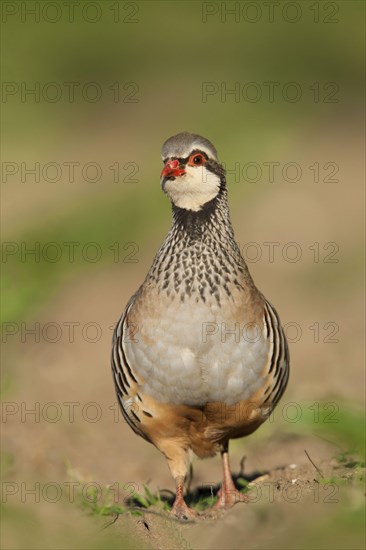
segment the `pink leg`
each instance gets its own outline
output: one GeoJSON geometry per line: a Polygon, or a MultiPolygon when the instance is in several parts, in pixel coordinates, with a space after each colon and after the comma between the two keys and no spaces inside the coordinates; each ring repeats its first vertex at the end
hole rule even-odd
{"type": "Polygon", "coordinates": [[[177,518],[182,520],[193,519],[197,517],[195,511],[190,508],[186,503],[183,496],[184,482],[184,476],[178,476],[175,481],[176,481],[176,497],[173,505],[172,512],[177,518]]]}
{"type": "Polygon", "coordinates": [[[218,501],[214,507],[215,509],[220,508],[229,508],[233,506],[238,502],[248,502],[248,497],[244,494],[239,492],[236,488],[233,481],[230,467],[228,451],[228,441],[222,445],[221,452],[223,468],[223,479],[222,486],[218,494],[218,501]]]}

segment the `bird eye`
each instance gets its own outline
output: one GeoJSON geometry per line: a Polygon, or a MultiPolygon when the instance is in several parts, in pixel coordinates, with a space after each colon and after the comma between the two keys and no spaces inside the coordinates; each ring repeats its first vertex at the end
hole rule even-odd
{"type": "Polygon", "coordinates": [[[205,161],[205,159],[203,155],[199,154],[195,154],[191,156],[190,161],[189,163],[193,165],[198,166],[202,165],[205,161]]]}

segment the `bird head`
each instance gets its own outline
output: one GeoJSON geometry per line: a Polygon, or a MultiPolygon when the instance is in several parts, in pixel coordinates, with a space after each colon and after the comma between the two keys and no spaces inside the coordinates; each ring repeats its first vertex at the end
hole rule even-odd
{"type": "Polygon", "coordinates": [[[202,209],[204,205],[216,197],[225,184],[225,173],[223,167],[219,164],[216,150],[210,141],[198,135],[184,132],[171,137],[162,146],[162,157],[164,165],[161,175],[161,183],[163,191],[168,195],[174,205],[187,210],[198,211],[202,209]]]}

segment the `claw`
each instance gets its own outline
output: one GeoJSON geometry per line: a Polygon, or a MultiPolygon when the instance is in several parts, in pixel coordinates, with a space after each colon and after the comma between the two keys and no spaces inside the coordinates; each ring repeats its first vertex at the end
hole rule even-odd
{"type": "Polygon", "coordinates": [[[218,495],[218,500],[212,509],[227,509],[233,507],[236,503],[241,502],[249,502],[249,499],[247,495],[242,493],[235,488],[228,490],[224,491],[220,488],[218,495]]]}
{"type": "Polygon", "coordinates": [[[171,513],[175,515],[179,520],[187,521],[189,520],[196,519],[197,515],[197,513],[188,506],[183,499],[184,498],[179,499],[177,498],[174,503],[171,513]]]}

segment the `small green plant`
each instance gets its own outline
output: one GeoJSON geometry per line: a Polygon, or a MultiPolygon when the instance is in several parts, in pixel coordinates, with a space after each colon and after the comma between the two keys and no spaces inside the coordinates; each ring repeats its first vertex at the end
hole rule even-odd
{"type": "Polygon", "coordinates": [[[197,502],[193,503],[191,503],[192,508],[200,512],[200,511],[204,511],[210,508],[216,503],[218,499],[217,496],[210,495],[208,496],[202,496],[197,502]]]}
{"type": "Polygon", "coordinates": [[[169,505],[166,501],[162,499],[159,491],[154,495],[145,483],[143,486],[144,491],[142,494],[135,492],[133,494],[131,500],[137,503],[144,508],[148,508],[152,506],[156,506],[164,510],[168,510],[170,509],[169,505]]]}
{"type": "Polygon", "coordinates": [[[344,485],[349,481],[345,478],[340,476],[333,476],[329,477],[320,478],[317,482],[321,485],[326,485],[331,484],[339,486],[344,485]]]}
{"type": "Polygon", "coordinates": [[[114,501],[115,497],[115,493],[107,485],[101,493],[96,487],[90,487],[87,494],[80,494],[80,508],[90,514],[94,514],[100,516],[107,516],[125,513],[127,511],[126,507],[114,501]]]}
{"type": "Polygon", "coordinates": [[[239,477],[236,481],[240,488],[240,492],[244,493],[248,492],[249,489],[250,491],[250,487],[248,487],[249,482],[246,479],[242,478],[239,477]]]}
{"type": "Polygon", "coordinates": [[[354,458],[354,453],[351,451],[341,451],[334,457],[339,463],[341,465],[347,468],[364,468],[366,464],[363,460],[360,460],[356,458],[354,458]]]}

